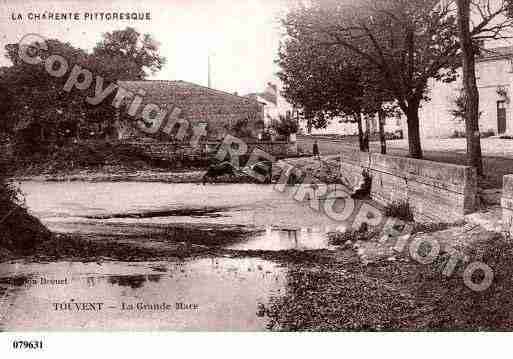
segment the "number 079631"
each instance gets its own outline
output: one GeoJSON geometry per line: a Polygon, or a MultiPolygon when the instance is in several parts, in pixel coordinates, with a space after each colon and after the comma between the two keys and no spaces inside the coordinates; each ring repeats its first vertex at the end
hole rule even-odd
{"type": "Polygon", "coordinates": [[[13,349],[24,350],[42,350],[43,348],[43,342],[39,340],[30,341],[22,340],[16,340],[12,341],[13,349]]]}

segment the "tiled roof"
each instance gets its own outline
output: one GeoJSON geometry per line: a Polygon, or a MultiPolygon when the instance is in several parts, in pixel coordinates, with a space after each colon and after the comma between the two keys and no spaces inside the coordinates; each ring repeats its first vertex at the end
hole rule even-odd
{"type": "Polygon", "coordinates": [[[176,81],[162,80],[146,80],[142,81],[119,81],[118,83],[121,87],[134,93],[140,90],[145,90],[144,99],[144,103],[167,104],[172,104],[176,102],[176,99],[196,93],[207,93],[210,95],[215,95],[226,98],[226,100],[247,103],[255,103],[255,100],[218,90],[217,90],[200,85],[180,80],[176,81]]]}

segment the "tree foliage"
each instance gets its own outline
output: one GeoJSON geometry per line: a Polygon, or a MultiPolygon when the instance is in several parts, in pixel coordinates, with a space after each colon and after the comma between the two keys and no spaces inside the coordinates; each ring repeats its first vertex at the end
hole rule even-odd
{"type": "Polygon", "coordinates": [[[142,80],[155,73],[161,70],[167,60],[159,54],[159,43],[148,34],[141,34],[131,27],[125,29],[105,33],[102,39],[93,50],[92,58],[96,65],[94,65],[98,72],[111,81],[136,80],[142,80]]]}
{"type": "Polygon", "coordinates": [[[76,65],[89,70],[95,79],[100,75],[104,80],[104,88],[111,82],[122,80],[141,80],[161,69],[166,60],[158,54],[158,44],[148,35],[142,35],[130,27],[125,29],[104,34],[102,38],[91,53],[56,39],[46,39],[47,50],[39,49],[37,55],[44,61],[36,65],[26,63],[19,58],[19,44],[10,44],[6,45],[6,56],[13,64],[3,69],[0,79],[0,95],[9,105],[3,119],[3,129],[12,132],[25,126],[27,121],[45,127],[54,127],[63,122],[71,122],[87,124],[92,122],[114,120],[114,108],[110,105],[113,94],[99,105],[90,105],[85,100],[94,93],[95,85],[94,81],[88,90],[84,91],[77,90],[65,91],[63,87],[69,76],[69,71],[76,65]],[[51,76],[45,68],[44,62],[50,55],[61,55],[68,64],[68,73],[61,77],[51,76]]]}
{"type": "MultiPolygon", "coordinates": [[[[460,65],[459,54],[460,50],[455,1],[424,0],[364,0],[356,2],[349,0],[313,0],[291,10],[283,20],[286,31],[283,49],[292,62],[291,50],[295,50],[296,56],[307,57],[319,50],[303,50],[307,49],[328,49],[333,52],[333,62],[345,64],[347,56],[338,56],[342,52],[347,53],[365,73],[378,75],[370,78],[378,78],[380,86],[386,96],[392,96],[408,120],[409,150],[413,157],[422,157],[419,127],[419,109],[422,101],[429,100],[428,86],[430,80],[451,82],[456,79],[457,69],[460,65]]],[[[507,8],[505,1],[477,0],[472,5],[476,20],[471,31],[473,42],[500,37],[503,31],[511,25],[511,20],[501,18],[507,8]]],[[[316,56],[306,60],[296,60],[297,64],[317,61],[316,56]]],[[[284,73],[289,70],[285,66],[284,73]]]]}
{"type": "Polygon", "coordinates": [[[278,63],[282,69],[278,74],[284,85],[283,93],[285,98],[297,107],[303,109],[304,117],[311,120],[311,125],[316,128],[325,128],[331,117],[340,116],[352,116],[362,111],[361,101],[363,94],[363,89],[360,83],[360,69],[354,64],[343,59],[344,53],[334,48],[319,47],[305,38],[291,39],[285,42],[280,50],[278,63]]]}
{"type": "MultiPolygon", "coordinates": [[[[453,100],[453,106],[454,107],[449,110],[449,114],[452,115],[454,120],[458,123],[464,123],[465,120],[467,116],[466,113],[466,97],[463,89],[460,89],[459,93],[458,94],[453,100]]],[[[483,111],[479,111],[479,117],[482,115],[483,111]]]]}
{"type": "MultiPolygon", "coordinates": [[[[83,113],[85,105],[84,101],[73,94],[63,90],[67,77],[52,77],[47,71],[43,62],[36,65],[26,63],[19,58],[19,44],[8,44],[6,48],[6,57],[14,64],[6,69],[0,85],[7,89],[6,96],[10,105],[9,110],[4,118],[8,122],[5,127],[12,131],[18,127],[23,126],[23,122],[35,122],[41,124],[55,124],[60,120],[75,113],[83,113]]],[[[40,50],[38,54],[43,61],[52,55],[58,54],[66,59],[70,68],[75,64],[82,65],[86,64],[88,56],[86,52],[71,45],[55,39],[50,39],[46,41],[49,50],[40,50]]]]}
{"type": "Polygon", "coordinates": [[[299,128],[297,120],[293,118],[290,114],[286,114],[288,115],[281,115],[279,116],[279,120],[277,121],[273,124],[277,133],[282,136],[290,136],[290,135],[298,132],[299,128]]]}

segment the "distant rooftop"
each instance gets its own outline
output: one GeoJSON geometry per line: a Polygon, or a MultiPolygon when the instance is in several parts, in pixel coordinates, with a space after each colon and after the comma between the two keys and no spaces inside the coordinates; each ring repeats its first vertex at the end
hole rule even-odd
{"type": "Polygon", "coordinates": [[[267,92],[264,92],[260,93],[251,93],[245,96],[245,97],[249,98],[256,99],[259,97],[271,103],[277,104],[277,101],[276,96],[267,92]]]}
{"type": "Polygon", "coordinates": [[[199,90],[218,95],[238,101],[249,102],[256,102],[255,100],[224,91],[213,89],[208,87],[185,81],[179,80],[142,80],[138,81],[118,81],[119,85],[127,90],[135,92],[138,90],[145,90],[145,99],[148,100],[159,103],[173,103],[176,96],[190,95],[192,90],[197,91],[199,90]]]}

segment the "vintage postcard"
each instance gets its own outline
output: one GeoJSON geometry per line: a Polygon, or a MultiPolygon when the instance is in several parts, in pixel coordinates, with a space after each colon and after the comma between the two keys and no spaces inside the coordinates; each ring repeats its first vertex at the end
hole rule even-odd
{"type": "MultiPolygon", "coordinates": [[[[0,0],[0,332],[136,331],[211,332],[510,331],[513,327],[513,241],[513,111],[510,92],[513,88],[513,0],[421,0],[187,0],[56,0],[34,1],[0,0]]],[[[42,341],[13,341],[13,349],[39,349],[42,341]]]]}

